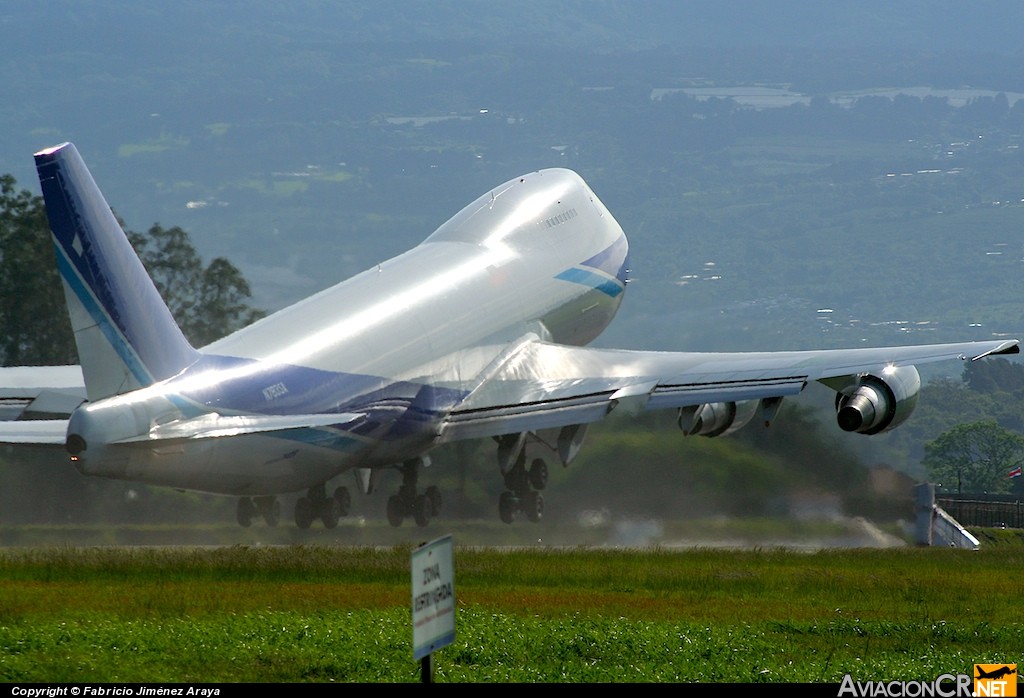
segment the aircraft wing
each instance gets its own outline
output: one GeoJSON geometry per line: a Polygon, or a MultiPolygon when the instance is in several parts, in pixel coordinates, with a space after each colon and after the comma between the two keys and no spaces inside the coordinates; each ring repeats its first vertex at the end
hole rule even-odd
{"type": "MultiPolygon", "coordinates": [[[[508,350],[485,372],[473,391],[448,415],[441,427],[441,442],[543,430],[600,421],[614,408],[634,411],[683,408],[708,404],[764,400],[766,409],[777,399],[799,394],[814,379],[839,390],[863,373],[884,373],[884,369],[953,359],[974,360],[990,355],[1018,353],[1017,340],[851,349],[773,352],[705,353],[615,350],[550,344],[530,336],[508,350]]],[[[0,405],[5,409],[0,424],[0,443],[64,444],[68,419],[39,418],[68,416],[84,399],[83,377],[78,366],[0,367],[0,405]]],[[[190,423],[148,435],[145,439],[201,438],[322,426],[350,421],[358,415],[293,415],[287,418],[257,416],[222,418],[216,423],[190,423]]]]}
{"type": "Polygon", "coordinates": [[[882,374],[894,368],[951,359],[974,360],[990,355],[1018,353],[1018,341],[993,341],[878,348],[747,353],[701,353],[634,351],[564,346],[528,339],[502,357],[461,404],[449,414],[442,428],[442,442],[555,428],[598,421],[619,405],[635,410],[679,408],[717,403],[764,400],[766,409],[782,398],[800,393],[810,381],[819,381],[837,390],[856,381],[857,376],[871,372],[882,374]]]}

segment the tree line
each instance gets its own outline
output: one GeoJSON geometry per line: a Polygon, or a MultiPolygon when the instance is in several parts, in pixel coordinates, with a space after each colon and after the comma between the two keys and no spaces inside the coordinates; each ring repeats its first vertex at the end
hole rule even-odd
{"type": "MultiPolygon", "coordinates": [[[[42,197],[18,187],[13,175],[0,175],[0,303],[0,365],[71,365],[78,361],[42,197]]],[[[178,226],[166,228],[156,222],[144,233],[125,229],[126,234],[186,337],[198,348],[258,319],[265,312],[250,305],[251,289],[243,274],[227,259],[220,256],[205,264],[191,243],[188,233],[178,226]]]]}
{"type": "Polygon", "coordinates": [[[947,380],[924,387],[921,410],[924,424],[937,422],[943,425],[942,431],[923,442],[922,466],[940,491],[952,493],[1024,494],[1024,478],[1019,473],[1024,457],[1024,365],[1001,357],[968,363],[960,384],[947,380]]]}

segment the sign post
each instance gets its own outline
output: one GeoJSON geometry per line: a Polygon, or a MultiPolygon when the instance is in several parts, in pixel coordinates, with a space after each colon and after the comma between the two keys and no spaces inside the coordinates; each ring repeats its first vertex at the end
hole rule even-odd
{"type": "Polygon", "coordinates": [[[432,673],[431,652],[454,642],[455,635],[455,603],[452,540],[450,534],[414,549],[411,556],[412,590],[413,653],[415,659],[421,661],[421,677],[423,683],[432,683],[432,673]]]}

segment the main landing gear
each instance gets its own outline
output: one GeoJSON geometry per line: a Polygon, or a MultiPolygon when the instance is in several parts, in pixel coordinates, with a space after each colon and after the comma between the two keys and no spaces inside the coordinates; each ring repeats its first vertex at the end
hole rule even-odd
{"type": "MultiPolygon", "coordinates": [[[[351,499],[348,489],[343,486],[335,488],[332,496],[327,496],[325,483],[308,489],[306,496],[297,500],[294,513],[296,526],[301,529],[308,529],[317,518],[329,529],[337,527],[340,519],[348,514],[351,506],[351,499]]],[[[262,517],[268,526],[275,526],[280,522],[281,510],[280,501],[274,496],[241,497],[238,501],[236,517],[239,524],[244,527],[249,527],[257,516],[262,517]]]]}
{"type": "Polygon", "coordinates": [[[511,524],[519,514],[524,514],[529,521],[540,522],[544,512],[544,500],[540,491],[546,488],[548,481],[548,466],[543,458],[535,457],[538,453],[545,454],[554,453],[563,466],[568,466],[578,453],[582,445],[587,429],[585,424],[563,426],[556,434],[531,432],[507,434],[496,438],[498,446],[498,463],[506,489],[499,497],[499,516],[503,522],[511,524]]]}
{"type": "Polygon", "coordinates": [[[525,454],[521,453],[514,466],[504,473],[505,491],[499,496],[499,515],[503,523],[512,524],[519,513],[523,513],[530,522],[539,522],[543,516],[544,506],[543,495],[539,492],[545,488],[548,480],[548,469],[545,461],[539,458],[533,460],[529,468],[525,467],[525,454]]]}
{"type": "Polygon", "coordinates": [[[281,505],[275,496],[243,497],[239,499],[236,514],[238,523],[244,527],[249,527],[256,516],[262,517],[269,527],[276,526],[280,519],[281,505]]]}
{"type": "Polygon", "coordinates": [[[406,517],[412,517],[417,525],[421,527],[426,526],[431,518],[437,516],[441,510],[442,500],[440,490],[435,486],[428,487],[422,494],[418,493],[417,486],[419,467],[430,463],[421,457],[397,466],[402,475],[402,484],[397,493],[389,497],[387,504],[387,519],[391,526],[400,527],[406,517]]]}
{"type": "Polygon", "coordinates": [[[301,529],[308,529],[316,519],[320,519],[326,528],[332,529],[337,526],[340,518],[348,514],[351,506],[351,499],[348,489],[343,486],[337,487],[329,498],[326,493],[326,484],[310,487],[306,496],[297,499],[294,513],[296,526],[301,529]]]}

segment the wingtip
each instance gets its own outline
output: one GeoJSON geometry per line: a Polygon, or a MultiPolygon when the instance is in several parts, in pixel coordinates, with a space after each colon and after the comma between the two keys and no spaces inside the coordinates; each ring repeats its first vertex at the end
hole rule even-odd
{"type": "Polygon", "coordinates": [[[1005,341],[991,350],[975,356],[970,360],[975,361],[989,356],[1000,355],[1010,355],[1020,353],[1019,341],[1015,339],[1005,341]]]}

